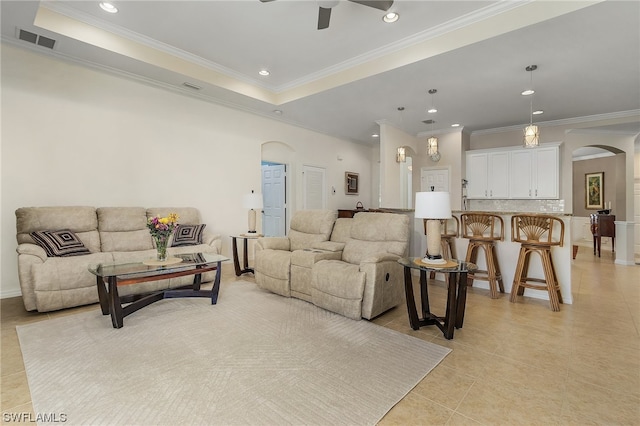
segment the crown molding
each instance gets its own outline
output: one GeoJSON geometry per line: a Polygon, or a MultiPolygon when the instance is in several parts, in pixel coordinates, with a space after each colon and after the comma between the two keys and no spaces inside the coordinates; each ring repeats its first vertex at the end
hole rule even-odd
{"type": "Polygon", "coordinates": [[[419,132],[416,136],[420,138],[427,137],[442,135],[446,134],[459,133],[463,133],[464,129],[464,126],[454,128],[442,129],[431,131],[425,131],[419,132]]]}
{"type": "Polygon", "coordinates": [[[472,25],[535,2],[535,0],[521,0],[519,1],[503,1],[494,3],[398,41],[360,55],[281,85],[269,85],[264,81],[255,79],[214,62],[135,32],[99,19],[58,2],[41,2],[40,7],[44,8],[72,19],[108,32],[145,46],[165,53],[248,84],[254,85],[277,94],[301,87],[394,53],[398,51],[472,25]]]}
{"type": "Polygon", "coordinates": [[[259,80],[250,78],[244,74],[236,72],[231,69],[198,56],[151,38],[99,19],[58,2],[41,2],[40,7],[47,9],[65,16],[72,19],[119,36],[134,42],[179,58],[205,68],[225,75],[228,77],[242,81],[245,83],[254,85],[270,91],[274,91],[274,87],[270,86],[259,80]]]}
{"type": "MultiPolygon", "coordinates": [[[[609,113],[556,120],[539,122],[534,123],[540,127],[564,126],[562,125],[582,124],[596,121],[609,120],[621,118],[627,118],[636,116],[640,116],[640,110],[630,110],[628,111],[624,111],[609,113]]],[[[517,130],[521,130],[528,124],[520,124],[518,125],[489,129],[485,129],[469,132],[473,135],[481,135],[488,134],[509,132],[517,130]]],[[[567,131],[575,132],[579,131],[590,132],[615,133],[616,131],[585,129],[571,129],[567,131]]],[[[632,135],[637,133],[619,132],[632,135]]]]}
{"type": "Polygon", "coordinates": [[[525,1],[517,1],[499,2],[474,11],[395,42],[394,42],[326,68],[279,86],[275,88],[276,92],[281,92],[305,85],[321,79],[344,71],[354,67],[396,52],[400,50],[414,45],[443,35],[451,32],[482,21],[491,17],[499,15],[505,12],[522,6],[534,0],[527,0],[525,1]]]}

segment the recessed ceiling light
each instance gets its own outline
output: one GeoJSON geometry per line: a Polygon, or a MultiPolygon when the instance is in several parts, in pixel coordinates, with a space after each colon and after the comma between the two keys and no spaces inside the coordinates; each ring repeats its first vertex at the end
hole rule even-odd
{"type": "Polygon", "coordinates": [[[461,125],[459,123],[455,123],[450,126],[452,127],[458,127],[461,125]]]}
{"type": "Polygon", "coordinates": [[[391,23],[396,22],[399,18],[399,14],[398,14],[394,12],[390,12],[386,14],[382,18],[385,23],[391,23]]]}
{"type": "Polygon", "coordinates": [[[259,71],[259,75],[263,76],[267,76],[271,74],[270,73],[267,69],[263,69],[259,71]]]}
{"type": "Polygon", "coordinates": [[[273,113],[277,115],[282,115],[283,113],[283,111],[278,109],[274,109],[276,110],[273,110],[273,113]]]}
{"type": "Polygon", "coordinates": [[[533,111],[532,114],[535,115],[539,115],[544,113],[544,111],[542,110],[535,110],[537,111],[533,111]]]}
{"type": "Polygon", "coordinates": [[[108,2],[101,2],[99,5],[103,10],[109,13],[117,13],[118,11],[118,9],[112,4],[108,2]]]}
{"type": "Polygon", "coordinates": [[[526,96],[534,94],[536,92],[532,89],[527,89],[520,93],[524,96],[526,96]]]}
{"type": "Polygon", "coordinates": [[[380,135],[375,133],[371,135],[371,137],[376,138],[380,137],[378,136],[380,135]]]}
{"type": "Polygon", "coordinates": [[[429,111],[426,112],[431,113],[436,113],[437,111],[437,109],[433,107],[427,110],[429,111]]]}

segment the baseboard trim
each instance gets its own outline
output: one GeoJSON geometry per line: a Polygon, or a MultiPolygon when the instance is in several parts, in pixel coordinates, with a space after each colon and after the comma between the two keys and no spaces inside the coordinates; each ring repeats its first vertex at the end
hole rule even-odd
{"type": "Polygon", "coordinates": [[[634,261],[630,261],[620,260],[616,259],[614,263],[616,264],[628,266],[633,266],[639,264],[634,261]]]}
{"type": "Polygon", "coordinates": [[[15,297],[21,297],[22,295],[20,290],[19,289],[17,290],[1,292],[0,293],[0,299],[10,298],[15,297]]]}

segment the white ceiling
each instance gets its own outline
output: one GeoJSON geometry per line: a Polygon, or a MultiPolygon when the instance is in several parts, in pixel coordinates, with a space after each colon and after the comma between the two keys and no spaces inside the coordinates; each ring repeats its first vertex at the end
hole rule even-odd
{"type": "Polygon", "coordinates": [[[0,1],[2,40],[110,70],[194,96],[249,111],[364,144],[378,143],[371,135],[377,130],[377,121],[387,120],[413,135],[447,131],[457,122],[469,132],[523,125],[529,120],[530,99],[520,95],[532,77],[524,68],[532,63],[539,66],[533,74],[534,109],[543,109],[545,114],[534,117],[544,130],[545,123],[569,122],[581,117],[620,118],[621,123],[606,130],[636,134],[640,132],[640,1],[395,1],[391,9],[401,15],[396,24],[383,24],[380,10],[345,1],[333,9],[330,28],[317,31],[318,4],[314,1],[275,0],[264,4],[258,0],[212,1],[113,1],[120,13],[108,15],[98,7],[98,1],[0,1]],[[57,40],[54,50],[30,44],[16,38],[18,27],[57,40]],[[439,108],[435,115],[425,112],[432,102],[439,108]],[[262,68],[270,69],[271,75],[261,78],[257,73],[262,68]],[[202,87],[198,91],[183,86],[184,81],[202,87]],[[432,99],[427,93],[431,87],[439,90],[432,99]],[[422,123],[425,119],[435,119],[433,126],[422,123]]]}

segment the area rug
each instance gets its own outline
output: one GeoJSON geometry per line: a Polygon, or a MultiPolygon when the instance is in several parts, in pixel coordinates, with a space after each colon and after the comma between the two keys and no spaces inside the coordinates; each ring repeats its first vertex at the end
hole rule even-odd
{"type": "Polygon", "coordinates": [[[123,329],[113,329],[109,317],[96,310],[17,327],[35,414],[57,419],[64,418],[67,425],[155,425],[168,424],[211,425],[374,425],[449,353],[449,349],[364,321],[354,321],[316,307],[309,303],[268,293],[247,282],[222,283],[217,305],[212,306],[207,299],[170,299],[157,302],[125,318],[123,329]]]}

